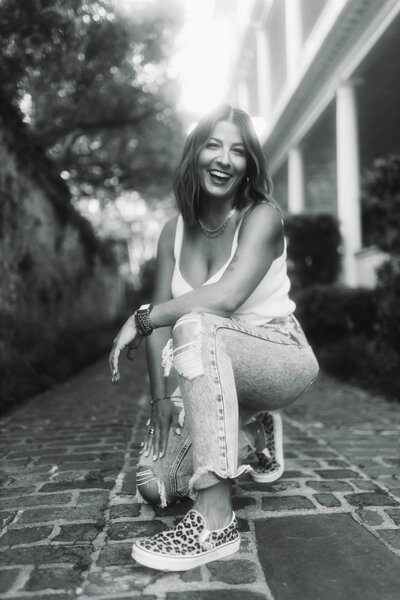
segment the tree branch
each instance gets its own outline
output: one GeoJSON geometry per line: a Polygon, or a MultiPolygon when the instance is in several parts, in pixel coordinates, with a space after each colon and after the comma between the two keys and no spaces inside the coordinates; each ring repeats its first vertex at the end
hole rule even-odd
{"type": "Polygon", "coordinates": [[[49,129],[41,133],[36,133],[36,139],[42,146],[47,147],[54,145],[60,138],[79,131],[79,135],[93,132],[97,130],[115,129],[128,126],[135,125],[159,112],[154,107],[139,114],[127,118],[117,116],[111,119],[104,119],[91,122],[78,122],[70,124],[54,129],[49,129]]]}

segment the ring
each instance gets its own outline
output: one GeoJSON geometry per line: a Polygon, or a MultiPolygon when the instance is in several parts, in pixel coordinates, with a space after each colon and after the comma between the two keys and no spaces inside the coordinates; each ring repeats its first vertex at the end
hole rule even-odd
{"type": "Polygon", "coordinates": [[[149,428],[148,431],[148,435],[152,435],[150,436],[154,435],[155,431],[153,428],[149,428]]]}

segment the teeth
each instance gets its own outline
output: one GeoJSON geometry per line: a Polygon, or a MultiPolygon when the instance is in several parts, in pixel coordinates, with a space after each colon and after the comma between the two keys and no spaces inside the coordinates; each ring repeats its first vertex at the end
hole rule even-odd
{"type": "Polygon", "coordinates": [[[216,170],[212,170],[211,172],[210,170],[210,174],[214,175],[221,178],[228,179],[230,178],[230,175],[227,174],[216,170]]]}

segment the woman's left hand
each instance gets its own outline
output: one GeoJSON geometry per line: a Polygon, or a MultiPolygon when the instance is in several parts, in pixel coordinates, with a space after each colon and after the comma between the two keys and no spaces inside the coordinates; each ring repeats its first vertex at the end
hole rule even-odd
{"type": "Polygon", "coordinates": [[[179,421],[179,410],[168,396],[156,402],[152,407],[151,416],[146,425],[148,427],[145,440],[143,444],[141,452],[146,456],[152,453],[154,461],[164,456],[166,452],[167,448],[170,427],[174,429],[175,434],[180,435],[181,431],[179,421]]]}
{"type": "Polygon", "coordinates": [[[110,370],[111,368],[112,383],[116,382],[120,379],[120,375],[118,367],[119,357],[122,350],[126,347],[128,347],[128,351],[127,358],[131,360],[134,358],[136,349],[141,345],[142,337],[137,330],[134,316],[131,316],[123,326],[114,340],[112,349],[109,358],[110,370]]]}

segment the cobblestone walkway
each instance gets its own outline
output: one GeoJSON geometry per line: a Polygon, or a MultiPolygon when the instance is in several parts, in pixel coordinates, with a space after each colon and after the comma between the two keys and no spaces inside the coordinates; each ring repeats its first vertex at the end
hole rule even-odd
{"type": "Polygon", "coordinates": [[[129,556],[134,538],[154,533],[174,524],[191,504],[174,505],[164,510],[134,503],[135,481],[134,469],[147,411],[143,352],[132,365],[124,361],[121,385],[110,386],[106,359],[96,364],[63,385],[26,403],[0,422],[0,441],[3,454],[0,547],[0,598],[60,600],[75,598],[197,600],[398,600],[400,585],[400,403],[391,404],[322,375],[307,396],[284,412],[286,471],[281,480],[268,486],[253,483],[250,478],[243,478],[235,488],[234,507],[238,516],[243,539],[240,554],[185,573],[168,574],[140,567],[129,556]]]}

